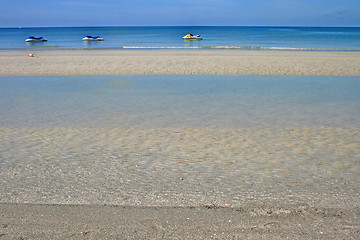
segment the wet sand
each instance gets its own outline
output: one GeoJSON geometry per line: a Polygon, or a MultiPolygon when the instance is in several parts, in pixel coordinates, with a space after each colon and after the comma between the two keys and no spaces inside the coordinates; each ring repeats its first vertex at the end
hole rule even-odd
{"type": "Polygon", "coordinates": [[[360,76],[360,52],[345,52],[337,51],[333,52],[305,51],[278,51],[216,50],[171,50],[167,49],[149,50],[127,50],[76,50],[12,51],[0,51],[0,76],[53,75],[83,75],[128,74],[228,74],[255,75],[333,75],[360,76]],[[28,57],[30,53],[34,53],[34,57],[28,57]]]}
{"type": "Polygon", "coordinates": [[[0,239],[357,239],[359,235],[359,226],[356,220],[360,213],[359,209],[315,208],[301,205],[297,206],[285,206],[246,205],[240,208],[219,208],[211,206],[190,208],[174,207],[153,208],[149,207],[134,207],[87,205],[62,205],[0,204],[0,208],[3,220],[0,226],[0,239]]]}

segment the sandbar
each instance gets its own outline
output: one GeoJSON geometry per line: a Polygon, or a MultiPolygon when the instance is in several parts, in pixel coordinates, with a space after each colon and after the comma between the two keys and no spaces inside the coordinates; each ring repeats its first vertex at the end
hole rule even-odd
{"type": "Polygon", "coordinates": [[[162,75],[177,74],[185,75],[198,74],[265,75],[333,75],[360,76],[360,52],[352,51],[278,51],[250,50],[200,49],[196,50],[146,49],[139,50],[133,49],[97,50],[64,50],[12,51],[0,51],[0,76],[54,75],[107,75],[158,74],[162,75]],[[35,57],[28,57],[31,53],[35,57]]]}

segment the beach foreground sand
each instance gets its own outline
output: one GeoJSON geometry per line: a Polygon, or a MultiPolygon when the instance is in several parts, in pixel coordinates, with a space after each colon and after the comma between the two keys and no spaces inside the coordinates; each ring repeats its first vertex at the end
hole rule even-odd
{"type": "Polygon", "coordinates": [[[358,217],[360,213],[359,209],[346,210],[333,208],[329,209],[305,207],[298,207],[281,205],[269,207],[260,205],[246,205],[241,208],[219,208],[210,206],[206,207],[185,208],[167,207],[158,208],[154,207],[133,207],[86,205],[62,205],[0,204],[1,216],[0,239],[358,239],[359,233],[358,217]]]}
{"type": "Polygon", "coordinates": [[[337,75],[360,76],[360,52],[336,51],[332,52],[310,51],[268,51],[222,50],[208,50],[204,49],[190,50],[174,50],[166,49],[148,50],[121,49],[117,50],[75,50],[11,51],[0,51],[0,75],[5,76],[38,75],[93,75],[116,74],[228,74],[255,75],[337,75]],[[31,52],[35,57],[28,57],[31,52]]]}
{"type": "MultiPolygon", "coordinates": [[[[360,239],[360,128],[352,126],[331,127],[327,126],[310,126],[286,128],[272,127],[263,128],[169,127],[149,128],[63,127],[20,127],[0,126],[0,239],[353,239],[360,239]]],[[[320,75],[360,75],[360,52],[243,51],[231,50],[61,50],[45,51],[0,51],[0,76],[50,75],[156,74],[227,74],[320,75]],[[28,53],[34,53],[34,57],[29,57],[28,53]]]]}
{"type": "Polygon", "coordinates": [[[1,174],[0,233],[3,239],[121,239],[126,238],[205,239],[212,238],[219,239],[240,238],[273,239],[299,238],[306,239],[357,239],[360,233],[359,167],[360,151],[360,129],[351,127],[343,128],[238,129],[230,128],[175,128],[145,129],[69,128],[15,128],[1,127],[0,131],[2,162],[1,174]]]}

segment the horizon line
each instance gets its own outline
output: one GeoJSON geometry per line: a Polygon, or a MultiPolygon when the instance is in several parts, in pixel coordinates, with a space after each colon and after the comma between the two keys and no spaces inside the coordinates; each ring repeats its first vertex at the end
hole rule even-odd
{"type": "Polygon", "coordinates": [[[75,26],[0,26],[0,28],[20,28],[18,29],[25,28],[72,28],[93,27],[305,27],[314,27],[335,28],[359,28],[360,26],[338,26],[316,25],[86,25],[82,26],[78,25],[73,25],[75,26]]]}

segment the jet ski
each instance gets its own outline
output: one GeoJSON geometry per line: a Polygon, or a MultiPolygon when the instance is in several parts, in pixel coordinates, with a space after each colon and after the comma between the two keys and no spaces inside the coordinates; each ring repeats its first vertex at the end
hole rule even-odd
{"type": "Polygon", "coordinates": [[[26,41],[27,42],[44,42],[48,40],[44,39],[44,37],[37,37],[31,36],[27,38],[26,41]]]}
{"type": "Polygon", "coordinates": [[[203,39],[200,35],[196,35],[188,34],[184,36],[183,39],[186,40],[202,40],[203,39]]]}
{"type": "Polygon", "coordinates": [[[85,36],[82,40],[85,41],[104,41],[104,39],[99,36],[93,37],[90,35],[85,36]]]}

